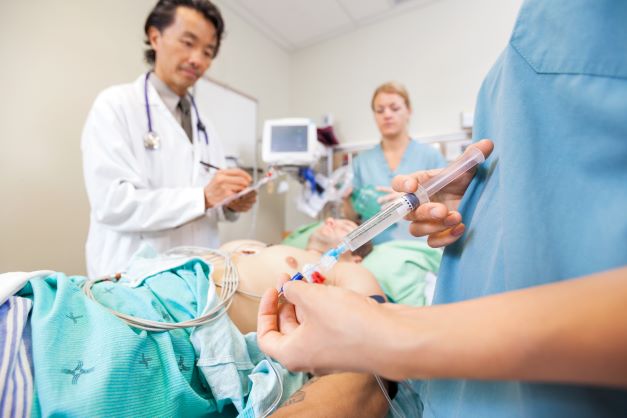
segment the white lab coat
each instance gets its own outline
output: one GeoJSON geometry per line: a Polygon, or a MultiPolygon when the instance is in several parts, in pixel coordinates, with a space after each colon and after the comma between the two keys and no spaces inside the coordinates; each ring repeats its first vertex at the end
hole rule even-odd
{"type": "Polygon", "coordinates": [[[144,147],[143,139],[148,129],[144,97],[144,74],[133,83],[108,88],[97,97],[89,114],[82,135],[83,166],[86,188],[91,207],[89,236],[86,245],[87,270],[90,277],[124,271],[130,258],[142,243],[148,243],[160,252],[179,245],[195,245],[216,248],[219,244],[217,222],[226,218],[223,210],[214,208],[205,211],[203,189],[215,173],[200,164],[200,160],[221,167],[225,166],[224,154],[214,129],[206,118],[201,116],[209,137],[209,145],[205,144],[204,135],[196,129],[196,114],[192,112],[194,143],[190,143],[183,129],[165,105],[152,85],[148,83],[148,93],[153,129],[160,137],[160,149],[150,151],[144,147]]]}

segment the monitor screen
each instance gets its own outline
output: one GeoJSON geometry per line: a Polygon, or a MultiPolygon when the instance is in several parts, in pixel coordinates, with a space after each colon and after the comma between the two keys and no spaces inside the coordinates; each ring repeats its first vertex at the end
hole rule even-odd
{"type": "Polygon", "coordinates": [[[292,125],[290,126],[272,126],[271,131],[271,152],[308,152],[308,125],[292,125]]]}

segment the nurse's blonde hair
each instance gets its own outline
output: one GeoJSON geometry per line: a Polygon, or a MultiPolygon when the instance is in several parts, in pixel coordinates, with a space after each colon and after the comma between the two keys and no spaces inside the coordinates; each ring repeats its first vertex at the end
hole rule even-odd
{"type": "Polygon", "coordinates": [[[406,88],[400,83],[394,81],[390,81],[383,84],[376,88],[372,97],[371,104],[371,108],[373,111],[375,110],[374,105],[375,100],[378,94],[383,93],[392,94],[396,94],[402,97],[405,104],[407,108],[411,110],[411,106],[410,102],[409,95],[406,88]]]}

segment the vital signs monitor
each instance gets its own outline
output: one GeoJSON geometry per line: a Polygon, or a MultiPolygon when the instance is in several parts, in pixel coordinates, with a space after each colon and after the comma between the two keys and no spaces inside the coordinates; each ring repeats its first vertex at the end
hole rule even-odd
{"type": "Polygon", "coordinates": [[[265,163],[273,165],[310,165],[316,162],[320,156],[320,146],[317,140],[317,132],[315,124],[310,119],[296,118],[266,120],[264,126],[262,141],[262,158],[265,163]]]}

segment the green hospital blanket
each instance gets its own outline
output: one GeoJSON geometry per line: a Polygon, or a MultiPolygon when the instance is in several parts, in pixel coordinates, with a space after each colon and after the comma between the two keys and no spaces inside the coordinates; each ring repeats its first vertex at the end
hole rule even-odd
{"type": "MultiPolygon", "coordinates": [[[[277,394],[279,386],[268,362],[256,345],[255,334],[242,336],[225,314],[217,321],[192,329],[183,329],[166,332],[148,332],[132,328],[109,312],[105,307],[87,298],[79,287],[86,279],[57,273],[42,279],[31,280],[19,295],[34,300],[31,319],[35,386],[34,416],[192,417],[200,416],[211,417],[256,416],[268,406],[277,394]],[[194,344],[189,338],[198,335],[194,344]]],[[[198,316],[207,303],[210,269],[204,262],[197,260],[147,278],[137,289],[109,282],[98,283],[92,288],[97,300],[121,312],[156,321],[183,321],[198,316]]],[[[293,374],[272,362],[283,378],[283,400],[300,387],[306,378],[301,374],[293,374]]]]}
{"type": "Polygon", "coordinates": [[[415,306],[424,306],[426,302],[425,292],[426,284],[425,278],[428,272],[437,273],[442,255],[442,250],[429,247],[425,241],[417,240],[390,241],[374,246],[373,251],[363,260],[363,265],[374,274],[386,295],[392,302],[415,306]]]}
{"type": "Polygon", "coordinates": [[[282,242],[282,244],[298,248],[305,249],[307,245],[309,238],[316,228],[320,226],[322,222],[315,222],[310,224],[305,225],[298,228],[289,234],[282,242]]]}

